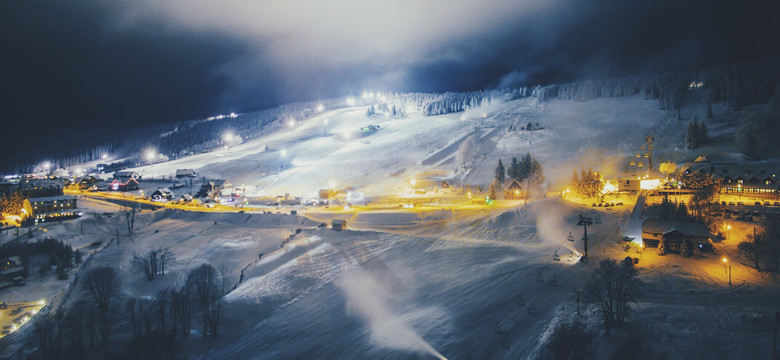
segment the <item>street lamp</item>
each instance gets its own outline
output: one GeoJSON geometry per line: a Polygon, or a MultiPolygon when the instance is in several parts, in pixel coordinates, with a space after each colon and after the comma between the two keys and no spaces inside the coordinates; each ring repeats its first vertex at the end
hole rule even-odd
{"type": "MultiPolygon", "coordinates": [[[[732,277],[731,275],[732,271],[731,266],[732,265],[728,264],[728,271],[727,271],[729,278],[729,287],[732,288],[732,277]]],[[[726,257],[723,257],[722,260],[724,264],[724,272],[726,272],[727,265],[728,261],[726,257]]]]}
{"type": "Polygon", "coordinates": [[[412,186],[413,188],[416,184],[416,179],[412,178],[410,181],[410,183],[412,186]]]}

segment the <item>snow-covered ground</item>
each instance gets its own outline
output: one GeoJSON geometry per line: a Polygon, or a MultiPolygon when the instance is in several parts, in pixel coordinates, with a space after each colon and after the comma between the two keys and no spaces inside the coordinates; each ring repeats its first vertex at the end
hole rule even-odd
{"type": "MultiPolygon", "coordinates": [[[[203,213],[167,209],[141,212],[134,234],[121,233],[121,244],[112,244],[93,257],[88,266],[110,265],[118,268],[123,278],[123,295],[152,296],[158,289],[180,285],[188,269],[207,262],[230,273],[232,291],[225,297],[224,318],[218,339],[204,339],[195,333],[184,347],[187,357],[204,359],[363,358],[537,359],[554,324],[578,316],[595,329],[599,327],[594,307],[583,303],[583,315],[577,316],[575,287],[580,289],[599,260],[606,258],[640,257],[639,268],[645,287],[630,321],[650,345],[660,344],[672,359],[705,358],[768,358],[771,347],[769,316],[778,310],[778,280],[759,276],[733,258],[734,290],[730,290],[719,257],[734,250],[736,239],[717,244],[716,253],[693,259],[622,250],[622,235],[636,236],[641,219],[627,206],[596,210],[550,198],[503,206],[483,207],[444,206],[410,210],[344,211],[315,210],[302,216],[243,213],[203,213]],[[151,283],[131,270],[132,255],[167,246],[178,260],[151,283]],[[591,264],[575,262],[582,249],[582,228],[575,225],[579,213],[602,220],[589,228],[591,264]],[[316,225],[331,218],[347,218],[353,230],[337,231],[316,225]],[[570,231],[578,241],[566,241],[570,231]]],[[[541,162],[552,187],[569,180],[573,168],[589,167],[616,174],[640,147],[645,135],[654,134],[660,160],[692,155],[685,150],[675,148],[688,121],[677,122],[677,114],[658,110],[656,103],[631,96],[582,102],[558,101],[538,104],[528,98],[461,113],[430,117],[411,114],[409,118],[366,117],[364,107],[326,113],[276,133],[253,139],[237,146],[135,169],[147,177],[171,177],[177,168],[193,168],[203,176],[226,179],[248,186],[252,196],[291,194],[310,197],[333,181],[339,189],[349,186],[370,196],[385,196],[407,192],[409,179],[422,173],[434,173],[469,184],[485,185],[491,181],[499,157],[507,167],[510,160],[529,152],[541,162]],[[469,171],[458,171],[454,159],[459,143],[474,133],[480,140],[469,171]],[[539,124],[544,130],[508,132],[509,125],[539,124]],[[360,126],[380,124],[380,130],[360,137],[360,126]],[[327,117],[327,137],[322,124],[327,117]]],[[[109,203],[89,199],[90,218],[80,220],[85,224],[82,236],[78,220],[51,227],[51,232],[82,245],[111,238],[124,225],[122,216],[104,216],[119,209],[109,203]]],[[[599,336],[595,358],[608,358],[618,341],[599,336]]]]}
{"type": "Polygon", "coordinates": [[[592,166],[601,169],[608,160],[612,171],[620,170],[617,165],[641,146],[645,134],[655,134],[660,148],[680,139],[675,136],[665,136],[669,129],[683,128],[687,123],[676,123],[676,115],[658,110],[655,102],[630,97],[593,100],[587,102],[559,101],[537,104],[535,100],[528,98],[477,108],[466,112],[427,117],[415,112],[401,119],[376,115],[367,117],[363,107],[333,111],[301,121],[281,131],[249,140],[237,146],[134,169],[147,178],[171,177],[179,168],[193,168],[202,176],[210,178],[226,178],[237,186],[246,185],[249,196],[273,196],[286,193],[315,198],[318,190],[334,184],[338,188],[351,187],[370,196],[396,194],[399,188],[420,172],[441,169],[445,175],[471,184],[488,185],[499,157],[507,167],[512,157],[520,157],[528,152],[541,161],[548,177],[556,181],[570,179],[572,167],[592,166]],[[458,174],[455,154],[461,141],[472,133],[479,139],[477,149],[470,160],[476,169],[467,175],[464,171],[458,174]],[[522,126],[529,122],[537,123],[546,129],[534,131],[508,131],[510,125],[522,126]],[[362,133],[360,128],[368,125],[381,125],[380,130],[370,133],[362,133]]]}

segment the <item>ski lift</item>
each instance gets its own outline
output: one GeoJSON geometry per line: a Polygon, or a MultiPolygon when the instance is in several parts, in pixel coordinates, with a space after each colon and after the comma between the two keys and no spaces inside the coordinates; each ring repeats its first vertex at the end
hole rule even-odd
{"type": "Polygon", "coordinates": [[[540,271],[537,276],[536,279],[539,282],[544,282],[544,279],[541,274],[541,271],[540,271]]]}
{"type": "Polygon", "coordinates": [[[640,153],[635,153],[635,156],[636,158],[640,158],[641,157],[640,153]]]}
{"type": "Polygon", "coordinates": [[[502,328],[500,327],[498,322],[497,322],[495,327],[494,332],[498,334],[502,334],[503,336],[504,332],[502,328]]]}
{"type": "Polygon", "coordinates": [[[531,315],[536,315],[536,313],[537,313],[535,308],[534,303],[530,303],[532,304],[528,307],[527,313],[531,315]]]}
{"type": "Polygon", "coordinates": [[[594,221],[596,224],[601,224],[600,216],[598,214],[596,218],[594,221]]]}
{"type": "Polygon", "coordinates": [[[521,295],[520,297],[518,297],[517,301],[518,305],[522,306],[526,306],[525,300],[524,300],[521,295]]]}
{"type": "Polygon", "coordinates": [[[649,157],[648,153],[644,153],[644,155],[642,155],[646,158],[647,158],[649,157]]]}
{"type": "Polygon", "coordinates": [[[643,167],[644,166],[642,162],[638,162],[640,163],[637,163],[638,168],[639,167],[643,167]]]}
{"type": "Polygon", "coordinates": [[[560,261],[560,258],[558,254],[557,253],[557,249],[554,254],[553,259],[555,261],[560,261]]]}
{"type": "Polygon", "coordinates": [[[631,162],[630,160],[630,166],[636,166],[636,162],[632,160],[631,162]]]}
{"type": "Polygon", "coordinates": [[[573,235],[572,236],[572,232],[570,232],[567,238],[567,240],[572,242],[576,240],[575,239],[573,235]]]}

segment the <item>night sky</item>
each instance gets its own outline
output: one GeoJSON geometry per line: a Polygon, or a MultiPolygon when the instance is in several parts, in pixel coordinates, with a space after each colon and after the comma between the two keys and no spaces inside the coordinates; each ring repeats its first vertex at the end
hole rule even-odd
{"type": "MultiPolygon", "coordinates": [[[[69,1],[9,1],[0,2],[0,90],[4,128],[14,131],[47,129],[56,131],[86,126],[116,128],[200,118],[221,113],[252,111],[294,101],[358,94],[367,89],[387,91],[460,91],[642,73],[703,69],[727,62],[764,57],[780,53],[779,1],[645,0],[506,0],[466,1],[458,0],[214,1],[199,0],[69,1]]],[[[3,140],[4,152],[21,137],[3,140]]]]}

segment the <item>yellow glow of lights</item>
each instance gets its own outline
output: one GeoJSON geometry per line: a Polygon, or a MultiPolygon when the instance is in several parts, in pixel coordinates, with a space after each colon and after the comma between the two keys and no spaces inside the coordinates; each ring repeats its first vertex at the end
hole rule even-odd
{"type": "Polygon", "coordinates": [[[410,180],[410,184],[413,186],[417,185],[416,184],[416,178],[415,180],[414,178],[410,180]]]}
{"type": "Polygon", "coordinates": [[[607,181],[604,186],[602,193],[606,193],[613,192],[617,191],[618,189],[616,185],[611,183],[607,181]]]}
{"type": "Polygon", "coordinates": [[[723,263],[727,263],[727,261],[728,261],[726,257],[723,257],[722,260],[723,263]]]}

